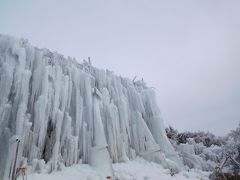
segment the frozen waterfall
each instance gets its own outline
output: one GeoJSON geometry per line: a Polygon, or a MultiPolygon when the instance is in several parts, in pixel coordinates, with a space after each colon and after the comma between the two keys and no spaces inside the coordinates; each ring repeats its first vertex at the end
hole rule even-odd
{"type": "Polygon", "coordinates": [[[51,171],[57,170],[63,166],[70,166],[77,163],[88,163],[99,168],[107,175],[113,176],[112,163],[127,161],[137,156],[141,156],[148,160],[160,163],[165,167],[177,169],[181,162],[171,145],[166,136],[159,110],[156,103],[154,91],[142,82],[136,82],[114,75],[112,71],[98,69],[92,66],[90,62],[85,61],[81,64],[70,58],[66,58],[59,54],[45,49],[39,49],[32,46],[24,39],[17,39],[4,35],[0,35],[0,179],[7,179],[12,177],[16,155],[16,138],[20,138],[19,149],[17,155],[16,168],[23,164],[31,166],[33,172],[45,165],[49,166],[51,171]]]}

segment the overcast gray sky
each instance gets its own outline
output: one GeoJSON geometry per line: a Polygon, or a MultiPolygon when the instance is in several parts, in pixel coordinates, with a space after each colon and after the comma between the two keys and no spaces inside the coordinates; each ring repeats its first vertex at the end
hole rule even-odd
{"type": "Polygon", "coordinates": [[[27,38],[35,46],[48,48],[53,51],[57,51],[67,56],[75,57],[80,60],[90,56],[95,67],[113,70],[117,74],[132,79],[136,74],[139,79],[144,78],[148,85],[156,88],[157,97],[165,125],[171,125],[181,131],[185,130],[194,131],[200,130],[209,131],[222,136],[236,127],[240,121],[240,0],[168,0],[164,1],[156,0],[55,0],[0,0],[0,33],[9,34],[14,36],[27,38]]]}

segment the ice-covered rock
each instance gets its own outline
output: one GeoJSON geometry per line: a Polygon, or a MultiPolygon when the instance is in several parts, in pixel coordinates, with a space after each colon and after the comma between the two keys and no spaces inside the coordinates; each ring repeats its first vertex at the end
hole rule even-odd
{"type": "Polygon", "coordinates": [[[17,168],[25,161],[30,164],[39,160],[40,164],[33,168],[41,170],[44,162],[48,164],[51,170],[58,170],[61,164],[68,166],[79,162],[91,164],[105,169],[106,174],[112,175],[111,162],[126,161],[138,155],[163,164],[166,167],[173,167],[167,162],[174,162],[176,166],[181,164],[180,160],[169,142],[166,136],[163,124],[155,98],[154,91],[143,83],[135,82],[115,75],[111,72],[98,69],[93,67],[90,61],[81,64],[70,58],[65,58],[60,54],[44,49],[39,49],[32,46],[25,40],[12,38],[4,35],[0,35],[0,150],[0,179],[7,179],[12,176],[15,162],[17,168]],[[16,154],[16,136],[20,139],[18,152],[16,154]]]}

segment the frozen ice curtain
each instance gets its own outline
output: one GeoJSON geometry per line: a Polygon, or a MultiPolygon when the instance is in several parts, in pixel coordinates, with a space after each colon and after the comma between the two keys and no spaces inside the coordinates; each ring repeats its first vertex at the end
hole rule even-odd
{"type": "Polygon", "coordinates": [[[136,155],[141,156],[148,160],[158,162],[167,168],[176,168],[181,163],[176,153],[167,139],[155,98],[154,91],[142,81],[134,81],[114,75],[112,71],[96,69],[90,62],[85,61],[81,64],[70,58],[66,58],[60,54],[51,52],[46,49],[39,49],[32,46],[25,40],[12,38],[4,35],[0,35],[0,151],[0,179],[6,179],[11,178],[16,154],[16,138],[20,138],[16,167],[33,162],[42,163],[43,159],[51,167],[51,171],[59,169],[62,165],[69,166],[78,163],[87,163],[102,169],[106,174],[112,176],[112,163],[132,160],[136,155]]]}

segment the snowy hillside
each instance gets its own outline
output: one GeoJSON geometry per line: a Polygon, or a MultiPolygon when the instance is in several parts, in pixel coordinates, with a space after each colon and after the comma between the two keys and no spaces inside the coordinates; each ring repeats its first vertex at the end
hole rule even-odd
{"type": "Polygon", "coordinates": [[[100,70],[92,66],[90,61],[80,64],[73,59],[64,57],[57,53],[44,49],[39,49],[32,46],[25,40],[12,38],[4,35],[0,35],[0,144],[0,179],[9,179],[15,174],[15,169],[23,165],[27,165],[31,172],[40,172],[46,169],[50,172],[79,163],[86,163],[98,169],[106,176],[114,176],[112,163],[125,162],[138,156],[142,157],[146,160],[161,164],[164,168],[173,169],[178,172],[182,167],[182,163],[167,138],[159,110],[156,103],[154,91],[141,81],[134,81],[114,75],[111,71],[100,70]],[[20,140],[19,144],[16,139],[20,140]]]}
{"type": "Polygon", "coordinates": [[[211,171],[210,179],[224,179],[224,175],[228,179],[240,179],[240,124],[236,129],[231,131],[230,133],[223,137],[218,137],[213,134],[208,132],[206,133],[201,131],[195,132],[183,132],[179,133],[176,129],[172,128],[173,127],[166,128],[166,132],[169,139],[175,149],[183,160],[184,164],[190,168],[200,169],[206,171],[211,171]]]}

